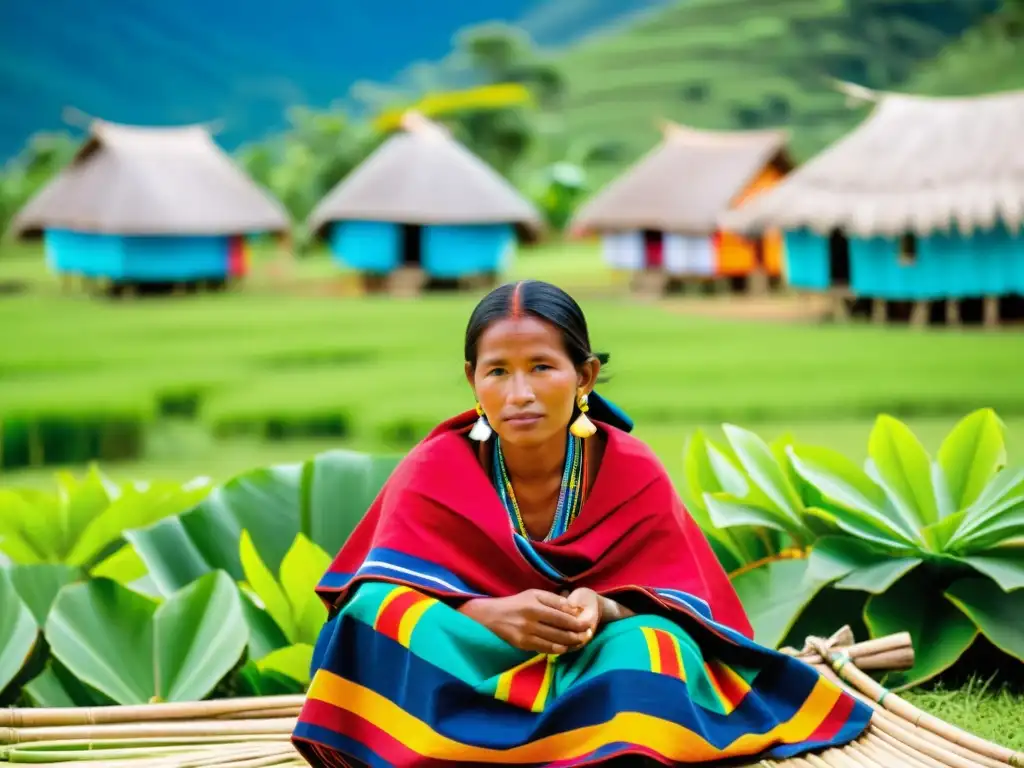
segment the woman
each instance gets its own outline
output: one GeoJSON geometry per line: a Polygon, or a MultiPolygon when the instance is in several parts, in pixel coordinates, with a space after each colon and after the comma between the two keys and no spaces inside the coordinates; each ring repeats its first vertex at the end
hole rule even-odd
{"type": "Polygon", "coordinates": [[[439,766],[447,763],[572,766],[611,762],[685,764],[757,755],[780,758],[851,741],[866,728],[870,711],[799,660],[756,645],[742,606],[701,531],[682,506],[664,469],[648,448],[632,436],[630,418],[594,392],[603,359],[592,352],[584,315],[572,297],[548,283],[528,281],[497,288],[480,302],[470,318],[465,339],[465,372],[477,407],[440,425],[401,462],[317,588],[331,611],[314,653],[312,684],[293,737],[310,765],[439,766]]]}

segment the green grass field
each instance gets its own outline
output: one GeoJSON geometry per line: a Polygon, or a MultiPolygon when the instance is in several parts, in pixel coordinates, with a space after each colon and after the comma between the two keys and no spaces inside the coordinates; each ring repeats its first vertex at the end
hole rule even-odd
{"type": "MultiPolygon", "coordinates": [[[[11,340],[0,348],[0,414],[44,414],[63,419],[79,413],[127,414],[146,424],[146,460],[111,471],[224,477],[252,465],[301,457],[324,446],[341,444],[373,450],[405,450],[438,420],[473,405],[462,371],[462,333],[477,295],[439,295],[411,301],[346,296],[330,288],[344,281],[325,257],[300,263],[286,286],[274,285],[265,261],[258,264],[252,282],[238,292],[220,295],[114,301],[60,293],[34,253],[20,251],[0,261],[0,280],[23,279],[33,290],[0,299],[0,322],[11,340]],[[174,417],[184,403],[192,418],[174,417]]],[[[679,310],[701,298],[644,304],[629,297],[605,269],[592,246],[535,252],[519,259],[513,276],[535,276],[562,284],[578,295],[588,315],[596,348],[613,354],[603,391],[634,415],[638,430],[674,470],[686,435],[696,427],[713,428],[726,421],[752,427],[770,437],[788,428],[800,438],[861,455],[873,417],[882,411],[906,418],[933,449],[956,418],[979,406],[995,406],[1016,432],[1024,434],[1024,345],[1018,332],[951,331],[728,320],[679,310]]],[[[7,473],[4,482],[15,483],[49,472],[7,473]]]]}
{"type": "MultiPolygon", "coordinates": [[[[0,297],[0,322],[6,342],[0,347],[0,419],[15,414],[137,413],[146,423],[145,454],[138,460],[104,466],[113,478],[186,479],[200,474],[222,479],[255,466],[303,459],[317,451],[341,445],[370,450],[400,450],[437,421],[473,404],[462,374],[462,332],[477,295],[434,296],[415,301],[345,296],[344,278],[323,255],[299,262],[288,277],[275,277],[267,259],[260,259],[248,284],[238,292],[223,295],[113,301],[61,293],[34,250],[21,249],[0,254],[0,283],[19,282],[29,287],[25,293],[0,297]],[[341,413],[341,434],[272,439],[259,437],[267,425],[307,427],[341,413]],[[177,393],[193,393],[197,409],[191,417],[160,415],[177,393]]],[[[997,406],[1009,426],[1012,453],[1019,461],[1024,440],[1024,341],[1018,332],[948,331],[716,319],[693,312],[695,299],[643,303],[629,298],[589,245],[544,250],[519,258],[511,277],[537,277],[559,283],[577,295],[588,314],[596,347],[612,352],[611,379],[603,391],[636,416],[638,435],[649,442],[678,481],[685,438],[697,426],[714,430],[724,421],[742,424],[770,438],[788,430],[804,441],[825,444],[862,458],[874,415],[882,410],[905,418],[932,451],[959,416],[979,406],[997,406]]],[[[986,690],[978,681],[955,691],[931,688],[909,694],[914,703],[971,731],[1016,748],[1024,748],[1024,699],[1001,689],[986,690]]],[[[0,484],[50,486],[53,467],[4,472],[0,484]]]]}

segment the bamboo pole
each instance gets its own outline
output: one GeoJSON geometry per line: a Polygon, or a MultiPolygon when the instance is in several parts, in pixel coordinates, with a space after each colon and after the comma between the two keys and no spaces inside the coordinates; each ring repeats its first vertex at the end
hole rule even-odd
{"type": "Polygon", "coordinates": [[[189,720],[218,717],[230,717],[240,712],[245,719],[266,716],[259,713],[288,709],[298,712],[304,701],[303,695],[281,695],[262,697],[244,697],[193,702],[180,702],[119,706],[69,708],[9,709],[0,709],[0,727],[17,728],[23,727],[79,725],[110,723],[127,723],[145,721],[189,720]]]}
{"type": "MultiPolygon", "coordinates": [[[[303,696],[282,696],[187,703],[60,710],[0,710],[0,745],[0,761],[81,767],[87,761],[90,768],[213,768],[271,768],[275,766],[300,768],[306,764],[291,745],[291,735],[303,696]]],[[[787,648],[782,650],[809,665],[872,709],[872,720],[866,732],[850,744],[783,760],[759,759],[745,764],[747,768],[1024,768],[1024,755],[978,738],[919,710],[872,679],[864,669],[905,669],[913,664],[914,655],[910,637],[906,632],[857,644],[848,626],[828,638],[809,637],[801,650],[787,648]]]]}

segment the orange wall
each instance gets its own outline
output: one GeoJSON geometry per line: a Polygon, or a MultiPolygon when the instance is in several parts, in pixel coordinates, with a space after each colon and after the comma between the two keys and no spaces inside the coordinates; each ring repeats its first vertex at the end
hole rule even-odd
{"type": "MultiPolygon", "coordinates": [[[[727,276],[739,276],[751,273],[756,265],[755,242],[734,233],[719,232],[716,241],[719,274],[727,276]]],[[[781,275],[783,240],[780,232],[770,231],[763,236],[763,254],[768,275],[775,276],[781,275]]],[[[757,194],[775,185],[784,178],[784,173],[773,165],[768,165],[738,197],[733,205],[737,206],[757,194]]]]}

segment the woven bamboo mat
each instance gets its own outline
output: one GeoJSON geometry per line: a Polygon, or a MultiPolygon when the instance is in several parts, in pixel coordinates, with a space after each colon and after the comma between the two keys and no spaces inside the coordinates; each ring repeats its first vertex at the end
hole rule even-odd
{"type": "MultiPolygon", "coordinates": [[[[218,700],[192,703],[69,709],[0,709],[0,760],[82,768],[85,759],[89,766],[175,768],[305,766],[288,741],[303,697],[302,695],[218,700]]],[[[913,649],[906,633],[857,644],[846,627],[831,638],[809,638],[803,649],[782,649],[812,665],[873,708],[874,717],[866,734],[848,746],[781,761],[765,760],[744,764],[745,768],[996,768],[1007,766],[1024,767],[1024,755],[979,738],[927,714],[880,686],[867,674],[871,671],[909,668],[913,661],[913,649]]]]}

